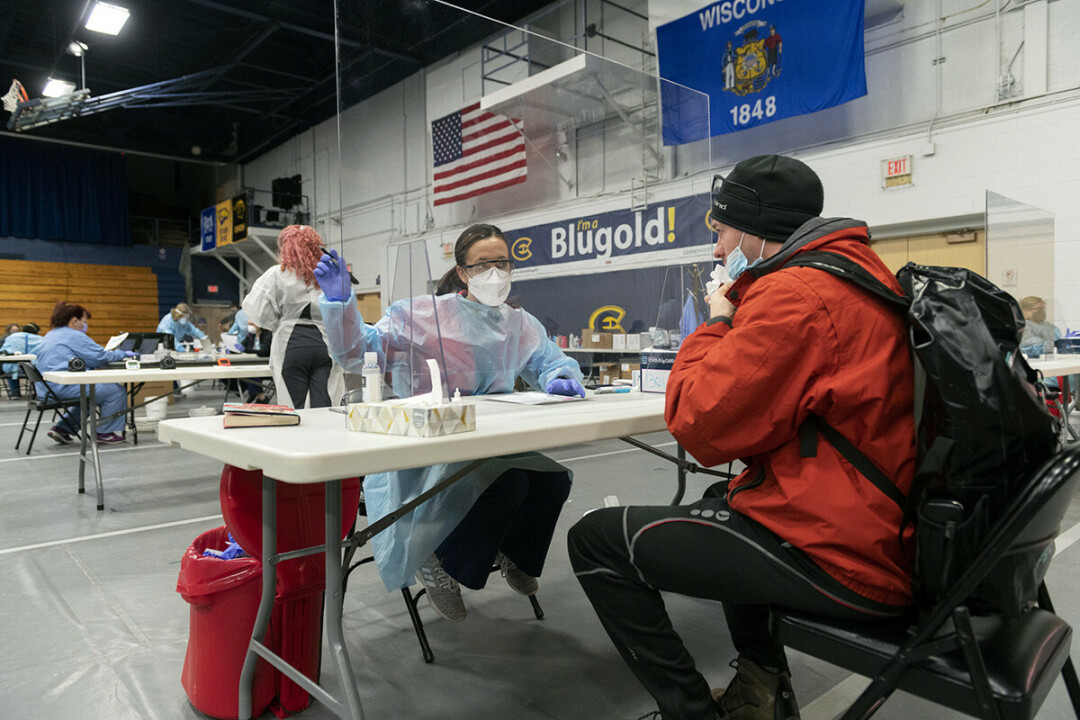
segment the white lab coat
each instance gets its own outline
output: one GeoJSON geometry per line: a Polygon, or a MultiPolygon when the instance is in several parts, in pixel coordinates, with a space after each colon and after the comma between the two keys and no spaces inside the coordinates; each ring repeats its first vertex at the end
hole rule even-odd
{"type": "MultiPolygon", "coordinates": [[[[320,291],[317,285],[308,286],[291,270],[282,270],[281,265],[275,265],[261,275],[243,301],[242,307],[250,322],[273,333],[270,355],[270,364],[276,389],[276,403],[295,406],[282,377],[282,370],[286,348],[294,327],[299,323],[312,325],[318,328],[325,344],[329,347],[318,302],[320,291]],[[310,320],[300,320],[304,308],[310,306],[310,320]]],[[[345,392],[344,374],[342,368],[335,363],[330,375],[328,392],[332,403],[336,404],[345,392]]]]}

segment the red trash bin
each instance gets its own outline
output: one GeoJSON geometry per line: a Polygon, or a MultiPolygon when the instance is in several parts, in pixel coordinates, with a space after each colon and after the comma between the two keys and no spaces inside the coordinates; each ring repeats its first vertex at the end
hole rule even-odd
{"type": "MultiPolygon", "coordinates": [[[[323,596],[325,585],[325,559],[322,553],[281,561],[277,566],[275,605],[271,616],[268,647],[314,682],[318,682],[320,673],[323,596]]],[[[293,484],[277,481],[277,552],[281,553],[324,544],[325,484],[293,484]]],[[[261,559],[262,548],[262,472],[243,470],[227,464],[223,469],[220,484],[220,502],[226,526],[233,537],[247,553],[261,559]]],[[[278,701],[269,708],[278,718],[303,710],[310,704],[310,694],[287,677],[275,670],[278,701]]],[[[360,488],[359,477],[341,481],[341,536],[345,537],[357,517],[360,488]]]]}
{"type": "MultiPolygon", "coordinates": [[[[228,560],[202,556],[205,549],[224,550],[229,545],[227,528],[220,527],[198,535],[183,556],[176,589],[190,605],[189,637],[181,681],[192,705],[201,712],[216,718],[232,720],[238,717],[238,693],[240,674],[253,629],[261,595],[261,562],[258,558],[245,557],[228,560]]],[[[254,718],[261,715],[274,699],[276,670],[260,657],[256,667],[252,708],[254,718]]]]}

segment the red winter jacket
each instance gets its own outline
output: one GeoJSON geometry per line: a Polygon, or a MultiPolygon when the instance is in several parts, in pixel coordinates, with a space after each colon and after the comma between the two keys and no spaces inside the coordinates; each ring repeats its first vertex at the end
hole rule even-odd
{"type": "MultiPolygon", "coordinates": [[[[750,517],[800,549],[838,581],[864,597],[892,605],[911,603],[910,565],[897,537],[903,511],[819,436],[816,457],[801,457],[798,429],[812,412],[821,417],[866,455],[907,495],[914,475],[916,450],[913,410],[913,368],[904,321],[896,310],[846,281],[811,267],[783,267],[792,256],[810,250],[827,250],[852,259],[899,294],[899,284],[868,244],[868,229],[856,220],[836,219],[809,222],[772,257],[744,273],[727,293],[737,310],[730,325],[720,320],[702,325],[683,342],[668,381],[665,418],[672,435],[702,464],[709,467],[741,458],[749,467],[729,484],[728,500],[733,509],[750,517]]],[[[906,531],[905,546],[910,550],[911,530],[906,531]]]]}

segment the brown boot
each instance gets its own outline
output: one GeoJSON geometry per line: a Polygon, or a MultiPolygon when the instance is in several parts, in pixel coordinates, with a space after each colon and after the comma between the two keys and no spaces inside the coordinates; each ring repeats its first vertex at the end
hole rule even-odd
{"type": "Polygon", "coordinates": [[[773,673],[767,671],[751,660],[741,657],[731,665],[736,668],[736,674],[725,690],[715,689],[711,693],[721,720],[799,720],[800,715],[791,684],[789,672],[773,673]]]}

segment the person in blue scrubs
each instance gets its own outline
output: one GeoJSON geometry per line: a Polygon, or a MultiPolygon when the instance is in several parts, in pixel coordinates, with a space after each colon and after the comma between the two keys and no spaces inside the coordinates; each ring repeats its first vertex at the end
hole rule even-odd
{"type": "MultiPolygon", "coordinates": [[[[55,306],[51,319],[51,329],[36,348],[34,365],[40,372],[65,371],[71,359],[77,357],[83,360],[87,369],[93,369],[108,363],[135,356],[132,351],[106,350],[86,335],[91,313],[80,305],[61,301],[55,306]]],[[[95,390],[96,404],[105,420],[97,426],[97,442],[107,444],[124,442],[123,428],[125,420],[126,396],[124,389],[118,384],[98,384],[95,390]]],[[[57,443],[66,444],[74,442],[80,427],[79,409],[75,407],[68,411],[46,434],[57,443]]],[[[54,394],[64,399],[78,398],[80,390],[78,385],[60,385],[49,383],[54,394]]],[[[45,388],[39,382],[36,390],[38,399],[44,398],[45,388]]]]}
{"type": "Polygon", "coordinates": [[[162,317],[157,327],[157,332],[171,334],[174,339],[174,348],[180,350],[183,342],[195,339],[203,340],[207,338],[206,334],[194,325],[190,319],[192,315],[190,307],[185,303],[180,303],[168,313],[162,317]]]}
{"type": "MultiPolygon", "coordinates": [[[[552,394],[584,396],[580,367],[549,339],[541,322],[525,310],[507,305],[513,264],[504,235],[493,225],[472,225],[461,234],[455,246],[456,265],[441,279],[436,295],[423,295],[393,303],[378,323],[366,324],[358,312],[345,262],[335,251],[323,255],[314,273],[323,291],[319,304],[334,361],[350,372],[361,372],[365,351],[376,353],[397,397],[409,397],[430,389],[430,378],[410,371],[420,357],[439,359],[449,394],[478,395],[513,392],[516,380],[552,394]]],[[[567,468],[536,452],[491,458],[452,487],[438,494],[371,540],[377,567],[388,590],[410,585],[413,575],[424,587],[433,610],[449,621],[464,621],[466,612],[458,584],[475,589],[483,588],[493,565],[499,565],[510,588],[523,595],[534,595],[556,523],[570,490],[571,474],[567,468]]],[[[367,476],[363,483],[369,524],[467,465],[452,463],[367,476]]]]}
{"type": "MultiPolygon", "coordinates": [[[[0,352],[11,354],[34,354],[36,348],[42,339],[38,333],[40,329],[36,323],[29,323],[22,327],[20,331],[7,335],[0,347],[0,352]]],[[[21,398],[19,383],[20,371],[17,363],[5,363],[0,368],[6,374],[11,374],[7,379],[9,384],[9,396],[13,399],[21,398]]]]}

